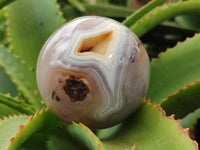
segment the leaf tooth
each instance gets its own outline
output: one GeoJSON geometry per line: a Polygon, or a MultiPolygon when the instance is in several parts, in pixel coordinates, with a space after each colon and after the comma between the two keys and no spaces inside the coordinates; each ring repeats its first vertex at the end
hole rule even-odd
{"type": "Polygon", "coordinates": [[[169,117],[168,115],[169,119],[175,120],[173,119],[175,119],[175,115],[173,114],[172,113],[169,117]]]}
{"type": "Polygon", "coordinates": [[[28,120],[29,123],[33,118],[34,118],[32,114],[28,120]]]}
{"type": "Polygon", "coordinates": [[[152,105],[157,106],[156,101],[151,101],[151,99],[149,97],[146,101],[146,98],[144,98],[144,102],[146,102],[150,104],[154,104],[152,105]]]}
{"type": "MultiPolygon", "coordinates": [[[[30,116],[27,122],[23,125],[21,125],[23,124],[19,125],[19,128],[14,137],[16,137],[23,129],[28,123],[32,121],[32,119],[36,117],[38,115],[44,111],[45,111],[45,108],[43,108],[41,112],[37,111],[36,112],[33,117],[33,115],[30,116]]],[[[14,139],[9,143],[11,144],[12,143],[14,139]]]]}
{"type": "Polygon", "coordinates": [[[164,54],[170,50],[178,46],[184,47],[184,42],[188,42],[187,41],[192,39],[192,38],[196,36],[200,36],[200,33],[195,33],[193,37],[188,37],[183,41],[178,41],[176,45],[175,46],[171,48],[167,48],[166,51],[162,52],[164,51],[162,51],[159,53],[157,58],[152,58],[152,61],[156,61],[157,60],[164,54]]]}
{"type": "Polygon", "coordinates": [[[163,117],[167,117],[168,118],[166,115],[166,113],[162,108],[160,105],[157,105],[158,110],[161,112],[163,117]]]}
{"type": "Polygon", "coordinates": [[[11,143],[15,138],[16,137],[11,137],[10,140],[11,143]]]}
{"type": "MultiPolygon", "coordinates": [[[[14,138],[19,134],[24,127],[26,125],[21,125],[23,124],[19,125],[19,129],[18,130],[14,136],[14,138]]],[[[14,140],[14,139],[10,142],[11,144],[14,140]]]]}
{"type": "Polygon", "coordinates": [[[182,128],[181,124],[181,120],[180,119],[176,120],[176,121],[178,125],[178,128],[182,133],[179,134],[185,134],[189,137],[191,138],[189,138],[192,143],[196,148],[198,150],[199,150],[199,149],[197,141],[194,140],[190,137],[189,132],[189,128],[182,128]]]}
{"type": "MultiPolygon", "coordinates": [[[[171,98],[178,92],[174,93],[173,93],[168,96],[167,99],[171,98]]],[[[162,101],[161,100],[161,102],[162,102],[162,101]]]]}
{"type": "Polygon", "coordinates": [[[153,105],[153,106],[157,107],[157,109],[161,112],[163,117],[166,118],[170,119],[171,120],[176,121],[178,125],[178,129],[184,130],[187,129],[188,131],[188,128],[182,128],[180,123],[180,119],[177,120],[173,117],[176,115],[172,114],[170,116],[166,116],[166,113],[164,109],[163,111],[163,108],[159,105],[161,104],[156,105],[153,101],[153,104],[150,100],[150,97],[149,99],[144,102],[146,102],[153,105]]]}
{"type": "MultiPolygon", "coordinates": [[[[176,115],[173,114],[169,116],[166,116],[166,114],[165,109],[164,111],[160,105],[157,105],[157,109],[161,112],[163,117],[176,122],[176,123],[178,127],[179,132],[180,130],[180,134],[183,134],[187,135],[193,144],[194,146],[195,144],[196,149],[199,150],[198,145],[198,143],[194,140],[191,139],[189,133],[189,128],[183,128],[181,125],[181,120],[179,119],[176,120],[174,117],[176,115]]],[[[150,100],[149,102],[151,103],[150,100]]],[[[152,104],[155,106],[153,103],[152,104]]]]}
{"type": "Polygon", "coordinates": [[[199,83],[200,83],[200,80],[197,80],[193,83],[189,83],[184,87],[180,89],[174,93],[173,93],[166,98],[163,99],[162,98],[161,103],[166,100],[175,96],[177,95],[175,94],[179,94],[178,93],[183,91],[187,89],[187,88],[199,83]]]}
{"type": "Polygon", "coordinates": [[[8,6],[7,6],[2,9],[5,11],[5,15],[6,21],[5,20],[6,31],[5,29],[6,33],[6,38],[9,44],[10,49],[12,50],[12,47],[11,40],[12,42],[11,38],[10,31],[8,27],[9,26],[9,22],[7,18],[8,18],[7,9],[8,6]]]}
{"type": "Polygon", "coordinates": [[[25,114],[17,113],[19,114],[10,114],[7,116],[2,116],[0,119],[0,121],[4,121],[4,120],[12,118],[18,116],[28,116],[25,114]]]}

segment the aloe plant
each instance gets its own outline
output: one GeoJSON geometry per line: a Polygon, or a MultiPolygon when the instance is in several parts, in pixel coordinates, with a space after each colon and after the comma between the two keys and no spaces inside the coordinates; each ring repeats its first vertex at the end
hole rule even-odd
{"type": "Polygon", "coordinates": [[[93,3],[88,0],[70,0],[67,2],[63,0],[8,0],[10,1],[2,0],[0,3],[1,10],[0,11],[0,150],[41,150],[60,150],[64,149],[77,150],[83,149],[100,150],[106,150],[139,149],[143,150],[150,149],[167,150],[171,149],[175,150],[198,149],[198,121],[200,117],[200,72],[199,68],[200,64],[200,36],[198,32],[200,30],[200,26],[193,26],[200,11],[200,1],[192,0],[164,3],[166,0],[153,0],[144,6],[137,10],[131,9],[131,0],[123,1],[94,0],[93,3]],[[119,124],[113,127],[99,130],[92,130],[81,123],[74,123],[66,125],[47,108],[39,93],[36,81],[36,64],[38,55],[43,45],[49,36],[59,27],[73,18],[86,15],[96,15],[110,17],[122,22],[141,38],[145,45],[151,59],[151,76],[149,89],[146,98],[136,112],[119,124]],[[177,21],[177,17],[187,15],[188,19],[183,22],[177,21]],[[187,26],[184,24],[188,21],[187,26]]]}

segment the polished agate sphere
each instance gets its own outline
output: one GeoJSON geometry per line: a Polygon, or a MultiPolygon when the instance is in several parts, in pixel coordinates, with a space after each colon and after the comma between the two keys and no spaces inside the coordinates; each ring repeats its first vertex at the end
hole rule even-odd
{"type": "Polygon", "coordinates": [[[148,56],[141,42],[132,31],[117,21],[108,18],[93,16],[88,16],[75,19],[65,24],[52,34],[43,47],[38,59],[37,70],[37,79],[40,92],[48,107],[60,118],[67,123],[71,123],[72,121],[81,122],[91,128],[105,128],[117,124],[126,118],[138,108],[145,96],[148,87],[150,70],[148,56]]]}

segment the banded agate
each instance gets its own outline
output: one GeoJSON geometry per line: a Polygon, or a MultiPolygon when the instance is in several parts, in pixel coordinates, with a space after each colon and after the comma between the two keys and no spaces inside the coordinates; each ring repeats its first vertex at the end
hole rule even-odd
{"type": "Polygon", "coordinates": [[[87,16],[75,19],[67,23],[58,29],[48,40],[43,47],[38,59],[37,70],[37,79],[40,92],[48,107],[59,117],[67,123],[71,123],[72,121],[81,122],[91,128],[105,128],[116,124],[123,120],[137,109],[141,103],[146,93],[148,87],[150,70],[149,65],[149,58],[141,42],[132,31],[120,23],[108,18],[93,16],[87,16]]]}

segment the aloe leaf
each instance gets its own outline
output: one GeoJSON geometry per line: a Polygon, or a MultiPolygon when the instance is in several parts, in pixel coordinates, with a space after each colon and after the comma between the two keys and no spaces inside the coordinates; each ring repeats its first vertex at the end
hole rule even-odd
{"type": "Polygon", "coordinates": [[[73,123],[73,124],[66,126],[66,130],[73,139],[77,141],[77,142],[82,144],[82,145],[88,149],[95,150],[99,150],[104,149],[102,143],[100,141],[92,131],[87,127],[80,123],[80,124],[73,123]]]}
{"type": "Polygon", "coordinates": [[[5,69],[7,73],[11,78],[15,84],[16,84],[19,91],[28,99],[30,103],[34,104],[34,105],[37,109],[41,109],[44,105],[43,103],[42,105],[42,99],[38,91],[35,72],[34,72],[28,68],[28,66],[18,58],[11,53],[10,53],[8,49],[0,45],[0,65],[2,65],[5,69]]]}
{"type": "Polygon", "coordinates": [[[177,41],[184,41],[185,39],[185,38],[194,36],[194,35],[196,32],[187,28],[184,28],[177,25],[173,22],[165,21],[165,22],[159,25],[143,36],[141,39],[145,45],[148,52],[150,58],[153,58],[158,57],[158,54],[169,47],[174,47],[177,43],[177,41]]]}
{"type": "Polygon", "coordinates": [[[188,83],[192,83],[199,79],[200,75],[200,69],[199,71],[200,62],[198,58],[200,57],[200,47],[199,42],[200,38],[200,34],[196,34],[193,38],[188,38],[185,42],[179,43],[173,48],[169,49],[165,52],[160,54],[158,58],[152,60],[151,65],[151,74],[149,90],[148,91],[147,95],[148,99],[149,97],[154,100],[158,103],[163,99],[170,95],[170,94],[174,93],[183,87],[185,87],[188,83]]]}
{"type": "Polygon", "coordinates": [[[49,136],[47,141],[46,148],[47,146],[47,150],[57,150],[55,149],[62,150],[68,150],[66,149],[73,150],[83,150],[86,148],[80,147],[79,146],[80,144],[79,143],[72,140],[66,133],[63,129],[58,130],[60,131],[56,131],[58,132],[54,134],[49,136]]]}
{"type": "MultiPolygon", "coordinates": [[[[16,150],[47,150],[46,143],[49,137],[45,134],[41,133],[37,133],[32,136],[26,141],[22,144],[23,145],[16,150]]],[[[55,150],[57,150],[56,148],[55,150]]]]}
{"type": "Polygon", "coordinates": [[[74,123],[71,125],[67,125],[61,126],[57,129],[56,126],[54,130],[49,130],[44,133],[43,134],[43,130],[40,130],[40,133],[33,134],[28,140],[23,143],[20,147],[28,150],[35,150],[33,149],[41,150],[39,149],[44,150],[44,149],[49,150],[56,150],[54,149],[64,150],[68,149],[73,150],[86,150],[90,149],[93,150],[98,149],[96,150],[102,149],[102,146],[100,142],[96,137],[88,128],[81,124],[78,124],[74,123]]]}
{"type": "Polygon", "coordinates": [[[200,108],[197,109],[193,112],[189,114],[185,117],[181,119],[181,126],[185,128],[190,128],[191,129],[197,122],[197,121],[200,117],[200,108]]]}
{"type": "Polygon", "coordinates": [[[60,128],[56,131],[53,133],[52,133],[49,135],[48,136],[47,145],[46,143],[47,150],[56,150],[54,149],[65,150],[67,149],[72,150],[87,150],[87,148],[79,142],[78,143],[77,139],[73,139],[69,134],[67,130],[66,131],[65,127],[61,127],[63,128],[60,128]]]}
{"type": "Polygon", "coordinates": [[[21,100],[17,97],[14,98],[8,95],[6,95],[0,94],[0,103],[5,105],[17,111],[18,111],[18,113],[26,114],[29,115],[34,114],[36,110],[35,110],[34,106],[30,105],[24,102],[26,101],[22,100],[21,100]]]}
{"type": "MultiPolygon", "coordinates": [[[[44,108],[39,114],[38,111],[35,115],[30,117],[28,121],[24,124],[21,125],[19,130],[14,134],[14,138],[12,138],[8,147],[9,150],[14,150],[20,147],[24,147],[28,143],[24,141],[26,141],[30,138],[39,133],[47,133],[45,134],[49,136],[47,137],[54,137],[52,140],[52,138],[48,139],[51,140],[46,144],[56,144],[54,143],[55,141],[53,140],[58,140],[59,137],[55,137],[54,133],[58,130],[62,130],[63,129],[66,134],[66,136],[70,137],[72,140],[76,141],[88,149],[101,149],[102,147],[101,143],[95,135],[85,126],[81,124],[79,124],[73,123],[73,124],[62,127],[62,121],[59,119],[48,109],[44,110],[44,108]]],[[[62,143],[61,140],[60,143],[62,143]]]]}
{"type": "Polygon", "coordinates": [[[77,0],[68,0],[71,5],[77,10],[81,12],[85,12],[86,10],[84,6],[77,0]]]}
{"type": "Polygon", "coordinates": [[[115,126],[103,129],[96,130],[95,133],[100,140],[105,139],[111,138],[111,137],[115,135],[117,131],[121,128],[122,124],[122,123],[116,125],[115,126]]]}
{"type": "Polygon", "coordinates": [[[64,18],[66,18],[68,20],[72,19],[76,17],[79,17],[85,15],[93,15],[102,16],[111,17],[124,18],[128,16],[133,13],[133,10],[125,7],[109,4],[89,4],[83,3],[82,6],[87,10],[83,13],[77,12],[73,7],[69,6],[65,6],[62,10],[64,18]]]}
{"type": "Polygon", "coordinates": [[[6,25],[6,17],[5,13],[6,13],[5,9],[0,9],[0,43],[6,45],[8,45],[8,39],[6,34],[7,30],[6,25]]]}
{"type": "Polygon", "coordinates": [[[16,0],[0,0],[0,9],[14,1],[16,0]]]}
{"type": "Polygon", "coordinates": [[[0,87],[0,93],[6,94],[8,93],[13,96],[17,96],[18,93],[16,85],[12,82],[10,78],[7,74],[3,68],[3,67],[0,66],[0,84],[1,82],[0,87]]]}
{"type": "Polygon", "coordinates": [[[8,116],[12,114],[15,114],[20,113],[18,111],[4,104],[1,104],[0,102],[0,118],[5,117],[3,116],[8,116]]]}
{"type": "MultiPolygon", "coordinates": [[[[6,94],[8,93],[12,95],[13,96],[17,96],[18,92],[15,85],[13,83],[10,78],[6,73],[4,69],[3,69],[1,65],[0,68],[0,93],[6,94]]],[[[6,20],[5,13],[5,9],[1,9],[0,12],[0,43],[6,45],[8,40],[6,38],[6,28],[5,24],[6,20]]]]}
{"type": "Polygon", "coordinates": [[[176,22],[181,26],[187,28],[193,29],[199,31],[200,31],[200,23],[199,18],[200,20],[200,15],[196,14],[198,15],[189,15],[179,16],[175,18],[176,22]]]}
{"type": "Polygon", "coordinates": [[[196,82],[192,84],[188,84],[186,87],[181,89],[177,92],[172,94],[165,99],[161,102],[161,107],[165,110],[167,115],[175,114],[175,118],[179,118],[179,119],[184,117],[190,113],[194,111],[200,107],[200,101],[199,103],[200,97],[200,93],[199,95],[200,87],[200,81],[196,81],[196,82]]]}
{"type": "Polygon", "coordinates": [[[2,150],[6,150],[8,148],[10,141],[15,140],[14,137],[17,132],[21,126],[22,125],[26,123],[29,117],[24,115],[19,115],[21,116],[14,116],[7,118],[2,119],[4,120],[0,120],[0,149],[2,150]]]}
{"type": "Polygon", "coordinates": [[[58,128],[58,127],[60,124],[60,120],[48,109],[44,110],[44,108],[39,114],[38,111],[35,115],[30,117],[26,124],[21,125],[21,128],[16,132],[17,133],[11,136],[14,136],[13,140],[11,140],[9,145],[8,148],[10,150],[14,150],[21,146],[27,139],[36,133],[40,130],[52,130],[58,128]]]}
{"type": "Polygon", "coordinates": [[[123,24],[127,26],[128,27],[129,27],[136,22],[143,16],[154,8],[165,2],[167,0],[155,0],[151,1],[147,4],[143,6],[143,7],[139,9],[130,16],[125,20],[124,19],[123,24]]]}
{"type": "Polygon", "coordinates": [[[157,7],[148,13],[131,26],[130,27],[130,28],[134,33],[140,37],[142,36],[156,26],[165,20],[167,20],[179,15],[188,14],[195,14],[193,15],[200,13],[200,1],[192,0],[188,0],[190,1],[180,1],[176,3],[172,3],[159,7],[157,7]]]}
{"type": "Polygon", "coordinates": [[[174,120],[173,116],[169,117],[166,117],[164,111],[159,107],[161,106],[156,106],[148,102],[144,102],[141,106],[123,125],[120,131],[111,138],[110,139],[102,140],[102,142],[106,150],[114,150],[131,149],[144,150],[148,149],[159,150],[165,150],[174,149],[172,150],[188,149],[192,150],[194,149],[198,149],[196,142],[192,141],[189,136],[186,129],[181,128],[180,121],[174,120]]]}
{"type": "Polygon", "coordinates": [[[44,43],[51,34],[59,27],[63,24],[64,24],[64,19],[63,19],[57,3],[56,0],[19,0],[14,2],[7,7],[7,13],[6,11],[8,26],[8,34],[10,38],[11,47],[12,51],[16,54],[21,58],[26,61],[28,65],[35,68],[37,60],[38,55],[44,43]]]}
{"type": "MultiPolygon", "coordinates": [[[[38,150],[56,150],[54,149],[64,150],[68,149],[73,150],[86,150],[90,149],[93,150],[98,149],[96,150],[102,149],[102,146],[100,142],[96,137],[88,128],[81,124],[72,123],[74,124],[61,126],[60,125],[58,129],[56,125],[53,130],[49,130],[43,131],[45,130],[41,130],[35,134],[34,134],[26,141],[19,147],[22,149],[33,150],[37,149],[38,150]]],[[[51,122],[49,122],[43,126],[47,126],[45,125],[51,122]]]]}

